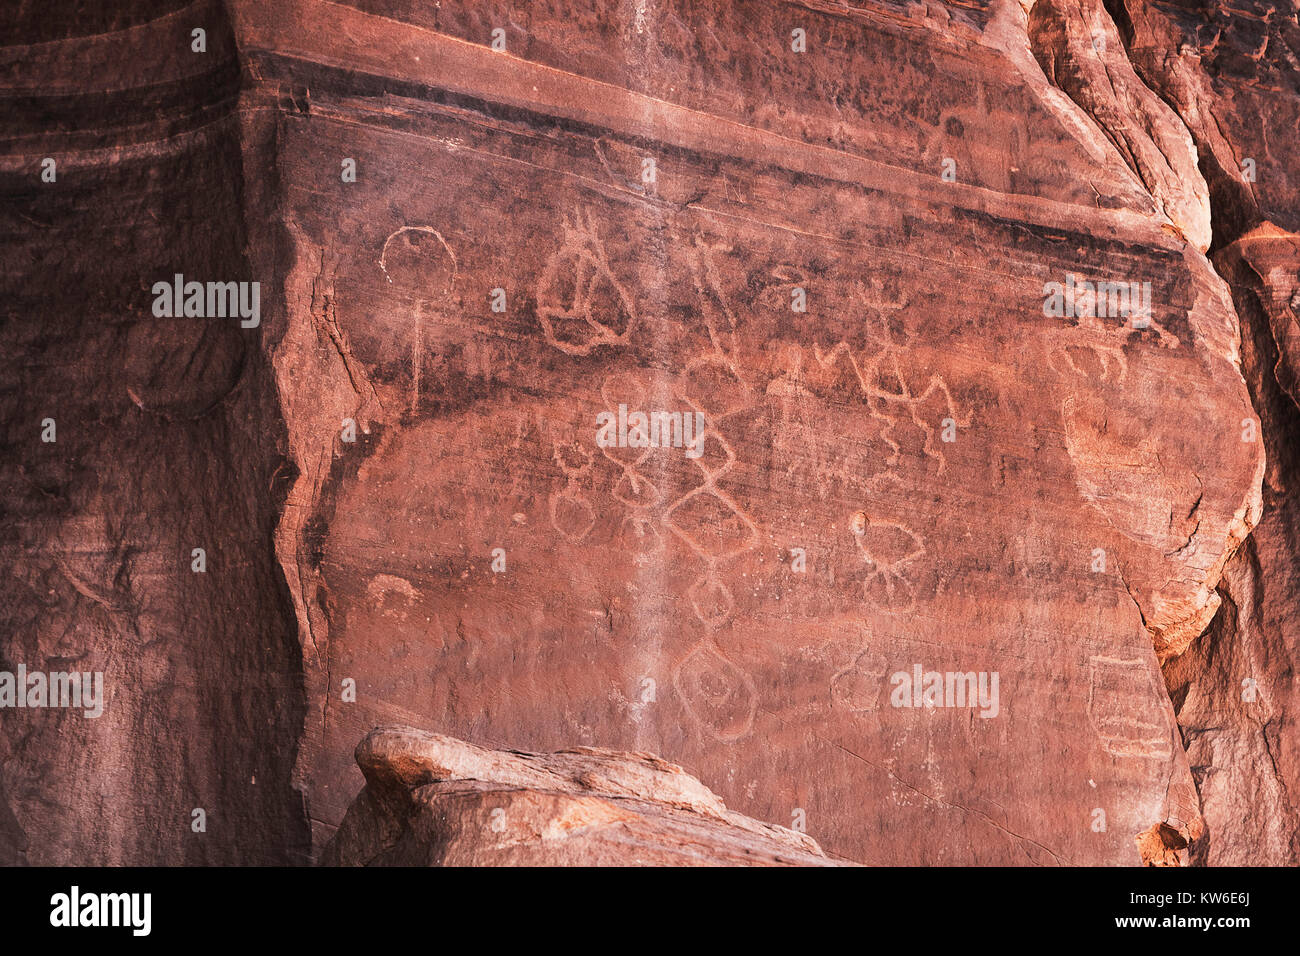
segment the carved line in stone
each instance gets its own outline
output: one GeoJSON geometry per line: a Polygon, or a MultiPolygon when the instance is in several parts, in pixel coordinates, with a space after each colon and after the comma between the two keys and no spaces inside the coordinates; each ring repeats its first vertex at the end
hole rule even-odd
{"type": "Polygon", "coordinates": [[[863,583],[864,598],[872,600],[871,589],[873,582],[879,582],[885,591],[885,604],[875,604],[879,609],[890,614],[907,613],[915,607],[915,594],[907,569],[908,565],[926,554],[927,550],[920,537],[909,528],[898,522],[873,520],[857,539],[856,543],[866,562],[873,569],[863,583]],[[905,535],[914,545],[911,551],[891,562],[884,562],[867,543],[869,538],[879,534],[880,529],[893,529],[905,535]]]}
{"type": "Polygon", "coordinates": [[[695,645],[676,666],[673,673],[674,687],[688,714],[704,732],[719,742],[730,743],[742,739],[751,732],[757,711],[758,697],[752,680],[746,672],[728,659],[711,641],[706,639],[695,645]]]}
{"type": "Polygon", "coordinates": [[[590,452],[575,443],[571,445],[585,458],[584,464],[575,467],[568,464],[564,458],[560,444],[552,440],[552,457],[565,476],[565,487],[559,491],[553,491],[549,499],[549,514],[553,528],[570,542],[577,543],[582,541],[595,525],[595,510],[582,492],[579,482],[581,478],[590,476],[593,464],[590,452]],[[587,514],[587,519],[578,532],[563,526],[558,513],[559,504],[566,501],[587,514]]]}
{"type": "Polygon", "coordinates": [[[411,413],[415,414],[418,410],[421,386],[423,355],[423,326],[424,310],[427,304],[436,300],[436,296],[449,296],[454,288],[458,275],[457,259],[453,250],[439,231],[428,225],[405,225],[393,232],[385,239],[378,262],[387,282],[394,283],[387,269],[387,258],[390,245],[397,237],[413,233],[433,235],[451,259],[451,275],[443,289],[427,289],[424,295],[418,297],[414,312],[411,354],[412,380],[411,413]]]}
{"type": "Polygon", "coordinates": [[[891,437],[894,428],[904,414],[925,436],[923,451],[938,463],[938,473],[943,474],[947,466],[946,457],[933,440],[937,429],[921,416],[920,409],[932,396],[939,394],[943,396],[947,417],[962,428],[971,424],[970,416],[958,417],[957,406],[944,379],[937,374],[931,375],[924,390],[918,394],[909,389],[898,362],[898,348],[890,344],[865,362],[865,370],[846,341],[842,340],[826,353],[814,344],[814,357],[824,370],[831,368],[843,358],[847,360],[864,395],[899,411],[889,413],[882,411],[873,403],[868,402],[868,413],[881,424],[881,437],[893,450],[886,464],[891,468],[900,464],[901,446],[891,437]],[[885,370],[898,384],[898,392],[873,385],[875,374],[880,372],[883,362],[890,365],[885,370]]]}
{"type": "Polygon", "coordinates": [[[611,270],[606,252],[589,210],[580,210],[572,220],[566,219],[563,224],[563,243],[547,262],[538,283],[536,314],[548,343],[567,354],[585,356],[602,346],[625,346],[638,320],[631,299],[611,270]],[[602,322],[591,298],[603,281],[614,294],[616,306],[622,309],[626,320],[624,330],[619,334],[602,322]],[[562,341],[557,334],[556,322],[584,324],[591,334],[585,342],[562,341]],[[566,302],[561,280],[566,278],[573,283],[571,301],[566,302]]]}
{"type": "Polygon", "coordinates": [[[1127,360],[1121,347],[1098,344],[1082,344],[1067,341],[1061,347],[1050,352],[1049,360],[1053,369],[1060,374],[1070,374],[1104,383],[1122,384],[1127,374],[1127,360]],[[1099,367],[1099,372],[1095,375],[1076,360],[1077,353],[1092,353],[1099,367]]]}
{"type": "Polygon", "coordinates": [[[1158,698],[1149,667],[1141,658],[1125,659],[1093,654],[1089,661],[1089,686],[1087,698],[1087,711],[1090,721],[1105,751],[1114,756],[1168,759],[1172,753],[1169,731],[1162,713],[1155,702],[1158,698]],[[1135,709],[1145,702],[1145,713],[1135,713],[1135,709]]]}

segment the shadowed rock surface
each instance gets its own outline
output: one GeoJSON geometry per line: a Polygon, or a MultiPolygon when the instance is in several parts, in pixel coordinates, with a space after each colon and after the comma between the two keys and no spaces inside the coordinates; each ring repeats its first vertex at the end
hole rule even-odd
{"type": "Polygon", "coordinates": [[[730,812],[714,794],[680,768],[648,754],[584,748],[547,754],[489,751],[452,738],[402,727],[373,730],[356,749],[356,761],[368,781],[321,857],[324,865],[554,866],[559,865],[832,865],[816,842],[806,835],[730,812]]]}
{"type": "Polygon", "coordinates": [[[104,672],[104,715],[90,720],[69,709],[0,709],[0,862],[43,865],[282,863],[308,858],[303,802],[289,779],[305,710],[291,604],[270,545],[286,491],[282,425],[271,369],[257,337],[227,318],[158,319],[152,313],[151,285],[178,272],[203,280],[243,281],[258,278],[246,250],[241,132],[237,116],[240,70],[227,17],[220,3],[197,4],[169,16],[172,4],[5,5],[4,43],[28,36],[35,45],[0,47],[0,225],[5,253],[0,278],[0,576],[0,670],[104,672]],[[207,27],[207,53],[190,54],[191,25],[207,27]],[[209,816],[206,833],[191,829],[195,808],[209,816]],[[194,548],[204,549],[207,572],[192,572],[194,548]],[[55,182],[42,181],[42,159],[55,160],[55,182]],[[54,442],[42,441],[45,419],[54,420],[54,442]]]}
{"type": "MultiPolygon", "coordinates": [[[[0,711],[0,863],[238,863],[373,860],[524,861],[539,821],[604,819],[582,851],[604,861],[610,832],[639,832],[665,861],[682,818],[650,798],[500,776],[579,756],[491,756],[499,748],[598,747],[661,754],[717,790],[686,819],[709,841],[731,832],[737,815],[806,825],[832,857],[882,864],[1297,863],[1300,841],[1295,690],[1300,336],[1295,5],[1077,1],[632,3],[121,1],[8,7],[0,59],[0,219],[4,224],[0,497],[0,667],[103,669],[111,699],[96,721],[62,711],[0,711]],[[261,283],[261,323],[153,316],[151,286],[173,276],[261,283]],[[693,441],[652,448],[598,442],[598,417],[622,409],[702,423],[693,441]],[[1047,309],[1050,283],[1149,283],[1151,315],[1047,309]],[[924,701],[896,685],[920,673],[998,676],[997,699],[924,701]],[[480,762],[437,783],[393,775],[400,747],[480,762]],[[526,828],[494,843],[480,828],[500,808],[526,828]],[[446,732],[367,737],[370,728],[396,721],[446,732]],[[44,418],[58,420],[58,443],[40,441],[44,418]]],[[[711,849],[730,858],[769,827],[711,849]]],[[[590,755],[631,771],[658,762],[590,755]]]]}

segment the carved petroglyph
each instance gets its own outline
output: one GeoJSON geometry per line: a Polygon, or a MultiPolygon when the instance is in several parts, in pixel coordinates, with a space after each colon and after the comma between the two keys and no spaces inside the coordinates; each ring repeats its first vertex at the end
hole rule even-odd
{"type": "Polygon", "coordinates": [[[1143,315],[1139,324],[1134,324],[1135,319],[1103,315],[1099,316],[1090,313],[1100,310],[1100,306],[1086,305],[1082,308],[1070,310],[1069,317],[1072,326],[1068,333],[1071,338],[1098,339],[1111,349],[1122,349],[1133,336],[1140,336],[1150,331],[1156,334],[1159,347],[1172,349],[1180,347],[1182,341],[1152,316],[1143,315]]]}
{"type": "Polygon", "coordinates": [[[1049,352],[1051,367],[1062,376],[1078,376],[1099,384],[1123,384],[1127,371],[1127,359],[1121,347],[1103,343],[1079,343],[1076,335],[1056,336],[1060,344],[1049,352]]]}
{"type": "Polygon", "coordinates": [[[1167,554],[1186,545],[1200,523],[1196,505],[1204,490],[1199,477],[1191,470],[1170,473],[1161,466],[1161,444],[1151,438],[1149,424],[1139,410],[1127,409],[1084,392],[1063,399],[1061,412],[1066,449],[1073,468],[1076,485],[1082,498],[1102,515],[1108,523],[1127,538],[1155,547],[1167,554]]]}
{"type": "Polygon", "coordinates": [[[420,597],[418,590],[406,579],[398,576],[386,574],[378,574],[367,583],[367,596],[371,604],[385,617],[394,617],[401,621],[407,620],[409,607],[420,597]]]}
{"type": "Polygon", "coordinates": [[[1089,683],[1087,710],[1090,721],[1107,753],[1115,756],[1166,759],[1172,754],[1169,720],[1159,705],[1163,692],[1155,683],[1151,665],[1140,658],[1124,659],[1094,654],[1089,660],[1089,683]]]}
{"type": "MultiPolygon", "coordinates": [[[[618,469],[619,475],[610,493],[613,498],[625,506],[628,512],[620,525],[620,539],[633,553],[635,561],[642,561],[659,550],[664,540],[652,509],[661,502],[661,495],[656,485],[639,470],[657,449],[653,446],[641,447],[599,446],[601,455],[618,469]]],[[[617,373],[606,377],[600,389],[605,409],[618,408],[621,404],[636,408],[657,407],[654,385],[631,375],[617,373]]]]}
{"type": "MultiPolygon", "coordinates": [[[[920,431],[922,456],[935,463],[937,475],[945,472],[949,464],[940,438],[946,422],[957,427],[970,427],[971,416],[962,413],[945,379],[938,372],[927,375],[919,386],[914,372],[909,379],[908,344],[912,337],[895,315],[909,305],[906,300],[892,300],[879,282],[861,286],[857,300],[867,308],[871,353],[857,353],[845,339],[827,350],[813,344],[813,358],[820,373],[833,372],[837,367],[849,370],[866,400],[866,411],[879,427],[879,438],[888,448],[883,470],[869,480],[874,487],[899,482],[904,449],[896,434],[905,423],[920,431]]],[[[869,571],[863,582],[863,597],[874,607],[888,614],[906,613],[916,607],[915,563],[927,553],[923,538],[903,522],[863,511],[853,517],[850,528],[869,571]]]]}
{"type": "Polygon", "coordinates": [[[908,572],[908,566],[927,552],[921,540],[911,529],[896,521],[875,518],[860,510],[850,520],[850,530],[869,570],[863,585],[864,598],[875,607],[890,614],[908,612],[915,606],[915,591],[908,572]]]}
{"type": "Polygon", "coordinates": [[[552,457],[565,477],[565,487],[551,494],[548,503],[551,522],[556,531],[572,543],[579,543],[589,534],[595,523],[595,511],[583,492],[583,483],[591,479],[593,464],[592,455],[578,443],[563,444],[552,440],[552,457]]]}
{"type": "Polygon", "coordinates": [[[538,284],[536,314],[547,341],[565,354],[585,356],[602,346],[618,347],[626,344],[637,322],[631,298],[611,270],[606,252],[589,211],[579,211],[574,218],[563,223],[563,243],[544,268],[538,284]]]}
{"type": "MultiPolygon", "coordinates": [[[[602,455],[621,472],[611,495],[633,511],[643,511],[654,506],[660,499],[659,491],[650,480],[640,473],[639,468],[657,449],[650,445],[641,448],[612,445],[598,446],[602,455]]],[[[650,408],[655,405],[652,387],[631,375],[619,373],[606,377],[601,387],[601,394],[605,409],[615,409],[622,405],[632,408],[650,408]]]]}
{"type": "Polygon", "coordinates": [[[428,225],[406,225],[392,232],[384,241],[378,263],[389,283],[413,286],[425,290],[430,297],[448,292],[454,285],[458,274],[457,260],[453,250],[439,231],[428,225]],[[394,263],[394,271],[399,271],[399,280],[395,281],[388,268],[390,253],[396,261],[400,255],[405,267],[414,267],[413,272],[394,263]],[[441,249],[432,249],[432,256],[423,253],[421,236],[431,236],[441,249]],[[399,253],[400,245],[394,247],[394,240],[402,239],[406,248],[399,253]],[[446,254],[447,260],[442,260],[442,253],[446,254]]]}
{"type": "Polygon", "coordinates": [[[687,361],[679,395],[692,409],[705,414],[706,428],[701,440],[706,453],[691,462],[701,475],[701,483],[682,495],[665,509],[664,521],[706,566],[687,593],[694,613],[706,628],[713,631],[725,625],[734,611],[734,594],[721,575],[723,564],[757,547],[760,537],[757,521],[717,483],[732,470],[737,459],[735,449],[722,430],[726,418],[751,409],[755,396],[737,359],[737,318],[721,285],[714,253],[730,251],[730,247],[710,242],[697,230],[689,248],[688,259],[710,347],[687,361]]]}
{"type": "Polygon", "coordinates": [[[886,334],[878,337],[880,348],[873,354],[859,358],[848,343],[842,340],[826,352],[814,344],[814,358],[823,370],[830,370],[839,362],[847,363],[868,401],[868,413],[881,425],[881,439],[892,449],[886,464],[892,468],[900,464],[902,447],[893,437],[894,431],[904,418],[924,434],[923,452],[937,463],[938,475],[946,472],[947,460],[937,436],[946,417],[959,427],[968,427],[971,423],[969,416],[962,416],[945,380],[939,374],[931,374],[920,391],[913,390],[903,370],[906,365],[905,348],[896,344],[886,334]],[[926,414],[925,407],[935,398],[942,398],[941,412],[936,416],[926,414]]]}
{"type": "Polygon", "coordinates": [[[439,231],[428,225],[406,225],[387,236],[377,263],[388,282],[402,287],[414,300],[411,351],[412,387],[410,410],[413,415],[418,411],[424,355],[424,326],[426,315],[440,315],[447,309],[458,277],[458,267],[455,253],[439,231]]]}
{"type": "Polygon", "coordinates": [[[700,317],[704,322],[713,352],[698,356],[687,365],[687,371],[714,366],[724,368],[739,386],[738,405],[734,399],[730,408],[710,410],[716,419],[748,406],[752,398],[752,390],[737,359],[737,318],[723,289],[714,258],[715,252],[730,252],[732,247],[717,242],[709,243],[702,233],[697,231],[689,248],[688,260],[700,304],[700,317]]]}
{"type": "Polygon", "coordinates": [[[856,656],[851,663],[836,672],[830,681],[830,694],[833,706],[857,713],[862,713],[876,710],[879,706],[883,690],[888,687],[887,675],[890,669],[884,658],[872,651],[866,650],[856,656]]]}
{"type": "MultiPolygon", "coordinates": [[[[607,375],[600,386],[601,408],[689,409],[702,414],[701,453],[673,463],[673,477],[680,480],[680,467],[694,468],[697,479],[683,492],[676,483],[668,501],[658,483],[661,451],[652,447],[588,447],[586,435],[578,437],[582,461],[556,451],[565,486],[552,495],[552,523],[570,540],[579,541],[592,529],[592,507],[582,489],[592,489],[593,463],[607,462],[616,469],[606,492],[625,510],[618,536],[639,555],[660,549],[666,536],[682,542],[701,568],[684,595],[705,635],[674,670],[674,683],[691,717],[715,740],[737,740],[749,733],[758,701],[751,677],[720,651],[713,638],[736,617],[736,597],[728,569],[762,542],[759,523],[725,481],[738,465],[729,422],[772,397],[747,379],[762,367],[742,356],[741,319],[723,286],[722,258],[733,250],[698,230],[681,244],[693,283],[696,329],[708,338],[679,358],[678,375],[622,370],[607,375]],[[561,521],[565,509],[578,517],[561,521]]],[[[907,446],[943,472],[948,465],[940,435],[946,417],[961,427],[969,424],[942,375],[919,376],[908,360],[910,339],[896,315],[909,304],[889,297],[877,282],[863,299],[873,333],[863,349],[855,351],[845,340],[825,354],[814,345],[818,378],[842,361],[866,400],[863,405],[889,452],[876,467],[895,480],[907,446]],[[894,432],[907,424],[908,438],[894,432]]],[[[624,346],[637,322],[632,297],[615,276],[590,213],[565,223],[563,245],[546,267],[538,285],[537,314],[547,341],[566,354],[584,357],[602,346],[624,346]]],[[[855,530],[854,541],[864,563],[853,578],[861,583],[865,600],[886,614],[904,613],[916,605],[915,565],[927,552],[921,537],[901,521],[877,515],[855,530]]],[[[837,672],[831,683],[832,704],[859,712],[875,706],[860,671],[869,662],[861,656],[852,667],[837,672]]],[[[783,296],[803,278],[795,266],[779,265],[771,269],[783,296]]],[[[805,347],[791,343],[794,364],[800,368],[805,347]]],[[[792,395],[813,398],[813,392],[796,390],[792,395]]]]}
{"type": "Polygon", "coordinates": [[[701,483],[677,499],[665,510],[663,519],[668,526],[707,567],[691,589],[692,608],[708,629],[720,628],[730,617],[735,602],[730,589],[720,578],[721,565],[757,546],[760,536],[757,522],[716,482],[735,466],[736,455],[732,445],[717,428],[713,419],[706,418],[707,426],[703,442],[722,452],[720,465],[714,455],[707,454],[691,461],[702,477],[701,483]]]}
{"type": "Polygon", "coordinates": [[[676,667],[673,677],[674,687],[688,714],[704,731],[717,741],[728,743],[741,739],[751,731],[757,711],[757,692],[748,674],[725,657],[711,641],[705,640],[696,645],[676,667]]]}

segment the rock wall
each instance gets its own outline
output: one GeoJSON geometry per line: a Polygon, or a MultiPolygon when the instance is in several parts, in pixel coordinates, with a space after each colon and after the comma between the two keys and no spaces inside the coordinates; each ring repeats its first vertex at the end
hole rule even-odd
{"type": "Polygon", "coordinates": [[[111,694],[103,718],[0,710],[0,858],[8,862],[287,862],[319,857],[363,785],[352,750],[376,724],[409,723],[493,749],[652,751],[704,781],[734,812],[806,830],[834,858],[882,864],[1295,863],[1294,508],[1297,187],[1275,118],[1295,115],[1296,9],[1248,3],[1231,13],[1161,2],[902,2],[415,3],[402,0],[128,3],[4,13],[20,43],[0,48],[0,93],[15,109],[0,154],[8,231],[3,402],[6,597],[0,599],[0,670],[73,660],[105,671],[111,694]],[[261,285],[260,322],[156,317],[149,289],[174,274],[261,285]],[[660,447],[638,445],[635,414],[664,415],[660,447]],[[926,706],[927,674],[958,678],[926,706]],[[41,181],[43,157],[58,159],[57,181],[41,181]]]}
{"type": "Polygon", "coordinates": [[[221,4],[203,2],[174,13],[126,5],[63,17],[32,5],[9,7],[7,36],[31,37],[32,45],[0,49],[5,122],[0,174],[5,243],[0,330],[3,514],[0,535],[0,671],[102,672],[103,715],[53,708],[0,710],[0,862],[44,865],[285,863],[308,858],[302,801],[290,778],[305,708],[293,610],[270,544],[287,491],[284,426],[259,332],[219,318],[159,319],[150,286],[180,273],[202,280],[249,281],[260,271],[246,252],[238,61],[228,18],[221,4]],[[190,54],[191,25],[207,27],[207,53],[190,54]],[[196,808],[206,815],[207,831],[195,832],[196,808]],[[42,179],[46,158],[53,160],[53,182],[42,179]],[[204,572],[195,571],[194,549],[202,549],[204,572]]]}
{"type": "Polygon", "coordinates": [[[1108,3],[1124,33],[1128,52],[1149,84],[1184,117],[1197,145],[1214,203],[1214,264],[1231,285],[1243,332],[1243,369],[1260,417],[1269,466],[1263,484],[1263,510],[1257,529],[1227,567],[1220,588],[1226,610],[1192,652],[1166,669],[1210,833],[1197,852],[1206,863],[1288,865],[1300,863],[1299,810],[1293,796],[1300,773],[1296,734],[1295,660],[1300,644],[1296,557],[1300,511],[1294,487],[1300,426],[1297,321],[1300,308],[1300,173],[1294,149],[1277,147],[1294,139],[1300,105],[1300,33],[1294,4],[1250,3],[1228,7],[1157,3],[1108,3]]]}

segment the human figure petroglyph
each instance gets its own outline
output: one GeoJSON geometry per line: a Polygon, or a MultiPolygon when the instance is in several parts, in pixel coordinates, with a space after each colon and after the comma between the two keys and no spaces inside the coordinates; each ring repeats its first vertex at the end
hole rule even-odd
{"type": "Polygon", "coordinates": [[[414,298],[411,356],[412,380],[411,413],[417,413],[420,399],[424,344],[424,323],[426,312],[439,315],[447,308],[458,277],[458,265],[454,251],[439,231],[428,225],[406,225],[392,232],[384,242],[378,262],[381,270],[389,283],[403,286],[414,298]],[[389,270],[390,264],[399,274],[399,280],[395,281],[389,270]]]}
{"type": "Polygon", "coordinates": [[[552,439],[552,457],[564,476],[565,484],[561,490],[552,492],[548,502],[550,519],[555,530],[572,543],[579,543],[585,538],[595,524],[596,512],[582,491],[582,480],[590,481],[593,465],[593,456],[577,443],[563,444],[552,439]],[[581,464],[570,464],[570,455],[581,458],[581,464]]]}
{"type": "Polygon", "coordinates": [[[838,363],[845,363],[852,372],[867,402],[868,413],[881,425],[880,438],[892,449],[886,464],[892,468],[901,462],[901,446],[893,436],[896,426],[906,419],[924,434],[923,452],[937,462],[939,475],[946,471],[947,459],[936,437],[945,418],[958,427],[968,427],[971,423],[970,415],[962,415],[946,381],[939,373],[930,373],[919,391],[914,388],[904,370],[908,367],[908,347],[913,337],[895,316],[909,305],[909,299],[889,297],[883,281],[873,279],[866,283],[858,282],[852,300],[865,308],[869,339],[865,350],[857,353],[845,338],[827,350],[813,343],[813,358],[823,370],[832,370],[838,363]],[[939,416],[925,414],[926,404],[936,399],[942,402],[939,416]]]}

